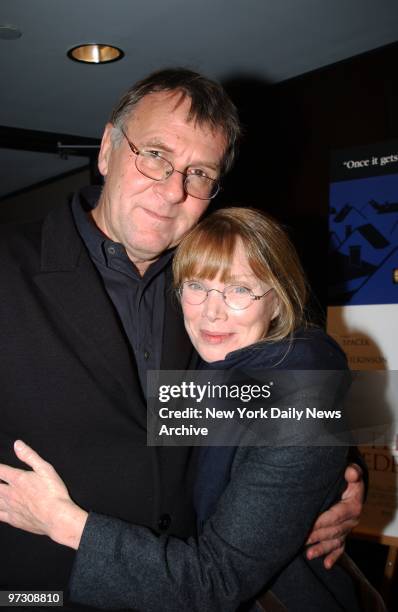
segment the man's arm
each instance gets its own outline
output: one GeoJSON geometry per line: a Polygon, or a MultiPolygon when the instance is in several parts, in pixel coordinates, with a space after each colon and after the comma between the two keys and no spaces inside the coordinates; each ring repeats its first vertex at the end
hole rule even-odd
{"type": "Polygon", "coordinates": [[[347,485],[340,501],[318,517],[307,540],[307,558],[312,559],[325,555],[324,562],[325,568],[330,569],[343,553],[345,545],[345,538],[359,522],[366,494],[368,478],[368,472],[367,467],[357,448],[353,447],[350,451],[350,459],[359,463],[352,463],[347,466],[345,473],[345,478],[347,485]]]}

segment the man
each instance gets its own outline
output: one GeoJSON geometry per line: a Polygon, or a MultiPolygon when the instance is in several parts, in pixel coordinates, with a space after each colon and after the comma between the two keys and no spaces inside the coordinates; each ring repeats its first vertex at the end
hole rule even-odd
{"type": "MultiPolygon", "coordinates": [[[[0,314],[4,326],[1,361],[2,388],[1,463],[15,463],[11,444],[16,437],[23,439],[51,462],[68,485],[72,498],[82,507],[151,528],[155,532],[187,537],[195,532],[195,514],[190,501],[194,475],[190,448],[152,448],[146,446],[145,382],[147,369],[182,369],[195,366],[195,359],[169,292],[172,248],[202,215],[218,189],[219,178],[231,165],[240,127],[233,104],[218,85],[187,70],[167,70],[156,73],[134,86],[121,100],[104,131],[98,163],[106,182],[102,191],[83,191],[71,206],[57,206],[42,223],[2,230],[1,250],[2,272],[0,314]]],[[[0,588],[5,589],[66,589],[74,553],[47,540],[0,525],[0,588]]],[[[358,492],[354,483],[340,506],[332,510],[334,538],[312,552],[340,551],[342,537],[358,519],[358,492]]],[[[331,533],[322,530],[328,516],[321,517],[313,541],[331,533]]]]}

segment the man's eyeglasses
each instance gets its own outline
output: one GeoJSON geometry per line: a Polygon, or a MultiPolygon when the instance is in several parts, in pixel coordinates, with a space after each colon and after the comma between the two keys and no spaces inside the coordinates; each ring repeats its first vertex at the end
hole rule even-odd
{"type": "Polygon", "coordinates": [[[232,309],[237,310],[242,310],[247,308],[255,301],[259,300],[267,295],[273,288],[269,289],[261,295],[255,295],[249,288],[238,285],[229,285],[222,291],[215,289],[208,289],[200,282],[193,280],[189,280],[182,283],[179,289],[181,299],[191,305],[199,305],[205,302],[210,292],[215,291],[221,294],[226,305],[232,309]]]}
{"type": "Polygon", "coordinates": [[[220,186],[218,181],[207,176],[202,169],[189,168],[187,172],[182,172],[175,169],[171,162],[163,157],[155,150],[140,150],[130,141],[125,132],[121,130],[128,143],[131,150],[135,155],[135,164],[138,171],[146,177],[156,181],[161,181],[166,180],[176,171],[184,177],[184,189],[187,194],[198,199],[207,200],[214,198],[220,190],[220,186]]]}

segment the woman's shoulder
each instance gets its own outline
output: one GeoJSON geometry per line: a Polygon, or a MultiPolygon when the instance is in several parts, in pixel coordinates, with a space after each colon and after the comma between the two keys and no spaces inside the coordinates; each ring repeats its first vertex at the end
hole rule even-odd
{"type": "Polygon", "coordinates": [[[322,329],[317,327],[309,327],[297,330],[294,334],[291,343],[291,350],[287,358],[290,364],[289,367],[297,367],[301,364],[301,369],[308,367],[316,369],[347,369],[347,359],[345,354],[337,342],[322,329]]]}
{"type": "Polygon", "coordinates": [[[345,354],[336,342],[323,330],[317,327],[298,328],[292,335],[285,339],[273,342],[262,341],[229,354],[226,358],[224,367],[241,367],[289,369],[339,370],[347,369],[347,362],[345,354]]]}

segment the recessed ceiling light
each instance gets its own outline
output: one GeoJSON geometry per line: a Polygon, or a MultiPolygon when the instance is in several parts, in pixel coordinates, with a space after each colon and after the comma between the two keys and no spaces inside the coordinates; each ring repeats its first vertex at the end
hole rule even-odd
{"type": "Polygon", "coordinates": [[[15,26],[7,24],[0,24],[0,39],[9,40],[17,39],[21,37],[22,36],[22,32],[15,26]]]}
{"type": "Polygon", "coordinates": [[[107,63],[119,60],[125,55],[122,50],[113,46],[102,44],[83,44],[75,47],[69,50],[67,54],[69,58],[79,62],[95,64],[107,63]]]}

